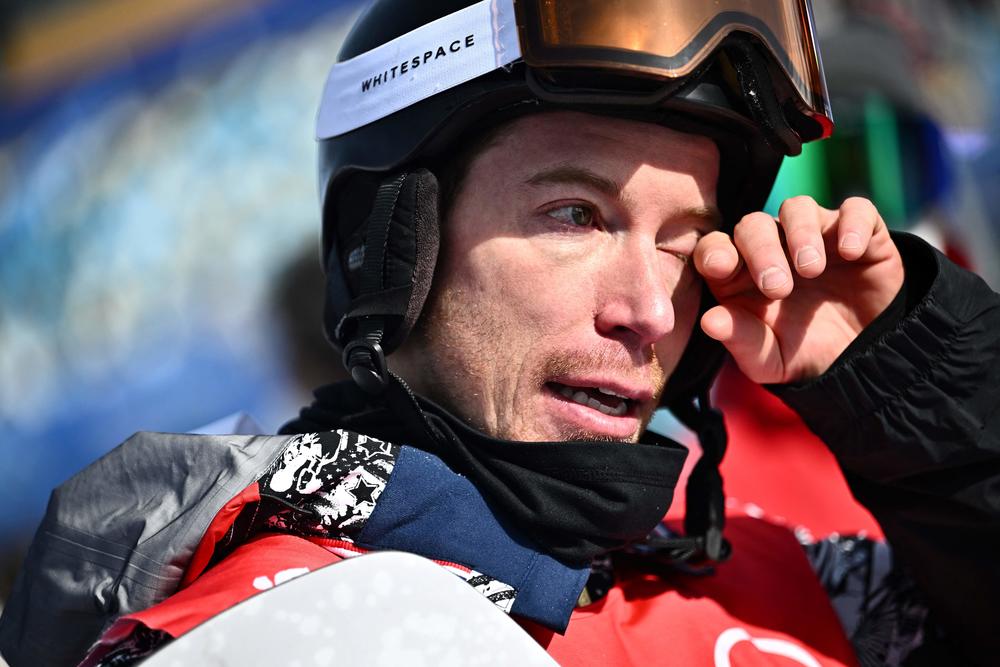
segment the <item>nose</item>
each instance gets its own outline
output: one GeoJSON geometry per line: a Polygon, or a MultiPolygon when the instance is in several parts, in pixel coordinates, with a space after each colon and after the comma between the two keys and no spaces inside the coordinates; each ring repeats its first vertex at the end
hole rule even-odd
{"type": "Polygon", "coordinates": [[[634,244],[629,247],[621,249],[614,261],[606,262],[601,293],[595,320],[598,332],[604,336],[618,340],[635,349],[641,349],[656,343],[674,329],[675,315],[672,300],[673,290],[671,282],[666,274],[660,253],[652,243],[642,247],[634,244]]]}

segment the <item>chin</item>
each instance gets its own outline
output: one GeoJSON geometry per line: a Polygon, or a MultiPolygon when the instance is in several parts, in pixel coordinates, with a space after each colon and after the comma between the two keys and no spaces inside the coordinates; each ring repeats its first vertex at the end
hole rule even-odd
{"type": "Polygon", "coordinates": [[[563,423],[548,423],[515,430],[515,437],[504,437],[504,439],[528,442],[554,442],[577,441],[604,442],[613,442],[625,444],[632,444],[638,441],[639,432],[624,436],[585,428],[575,424],[563,423]]]}

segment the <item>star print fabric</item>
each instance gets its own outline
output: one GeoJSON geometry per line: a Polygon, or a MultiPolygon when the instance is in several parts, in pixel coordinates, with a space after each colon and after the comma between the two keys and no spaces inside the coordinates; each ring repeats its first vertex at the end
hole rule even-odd
{"type": "Polygon", "coordinates": [[[336,430],[322,433],[301,434],[292,439],[282,454],[259,481],[261,500],[277,501],[268,505],[279,508],[256,518],[255,522],[262,529],[318,536],[353,538],[362,530],[393,470],[399,450],[399,446],[349,431],[336,430]]]}

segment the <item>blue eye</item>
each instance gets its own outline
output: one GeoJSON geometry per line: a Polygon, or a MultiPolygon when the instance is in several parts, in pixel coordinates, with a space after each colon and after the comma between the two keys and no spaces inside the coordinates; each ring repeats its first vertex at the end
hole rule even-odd
{"type": "Polygon", "coordinates": [[[548,211],[548,215],[564,223],[580,227],[588,227],[594,224],[594,211],[588,207],[580,205],[567,205],[548,211]]]}

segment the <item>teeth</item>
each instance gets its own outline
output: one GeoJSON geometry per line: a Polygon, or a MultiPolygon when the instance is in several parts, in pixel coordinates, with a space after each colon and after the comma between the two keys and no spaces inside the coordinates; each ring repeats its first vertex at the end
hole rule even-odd
{"type": "Polygon", "coordinates": [[[587,405],[592,408],[610,416],[621,416],[627,411],[627,404],[623,401],[616,407],[612,407],[605,405],[595,399],[589,398],[587,405]]]}
{"type": "Polygon", "coordinates": [[[610,416],[620,416],[624,415],[628,408],[625,397],[619,395],[609,391],[598,388],[603,394],[622,399],[617,407],[610,407],[592,398],[583,391],[575,391],[564,385],[558,390],[562,396],[577,403],[599,411],[610,416]]]}
{"type": "Polygon", "coordinates": [[[602,387],[597,387],[597,390],[602,394],[622,399],[627,399],[627,397],[602,387]]]}

